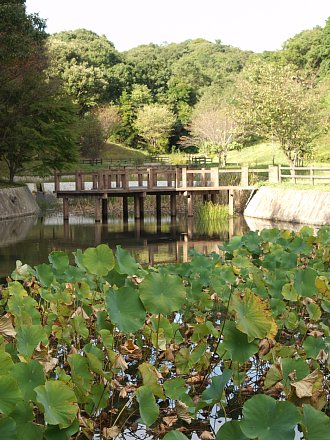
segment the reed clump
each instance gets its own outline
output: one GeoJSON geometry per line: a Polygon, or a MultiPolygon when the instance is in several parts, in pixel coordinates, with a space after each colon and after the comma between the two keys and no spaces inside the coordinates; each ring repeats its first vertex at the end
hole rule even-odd
{"type": "Polygon", "coordinates": [[[212,222],[220,222],[227,221],[229,217],[229,211],[228,206],[226,206],[209,201],[205,203],[197,205],[196,210],[196,214],[198,221],[205,223],[212,222]]]}

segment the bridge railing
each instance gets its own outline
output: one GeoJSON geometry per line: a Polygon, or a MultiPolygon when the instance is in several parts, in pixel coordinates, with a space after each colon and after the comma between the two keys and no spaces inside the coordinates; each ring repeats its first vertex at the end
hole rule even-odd
{"type": "MultiPolygon", "coordinates": [[[[64,173],[56,172],[54,177],[55,183],[55,192],[62,191],[67,182],[74,182],[74,189],[71,184],[70,190],[80,191],[103,190],[125,190],[127,191],[135,189],[148,190],[166,188],[171,188],[179,190],[200,189],[207,189],[228,186],[251,186],[250,180],[251,174],[254,170],[250,170],[246,167],[236,169],[224,170],[217,167],[196,169],[182,166],[180,167],[162,166],[156,167],[127,167],[120,169],[101,170],[93,172],[85,172],[77,171],[74,173],[64,173]]],[[[268,170],[260,170],[264,172],[268,170]]]]}

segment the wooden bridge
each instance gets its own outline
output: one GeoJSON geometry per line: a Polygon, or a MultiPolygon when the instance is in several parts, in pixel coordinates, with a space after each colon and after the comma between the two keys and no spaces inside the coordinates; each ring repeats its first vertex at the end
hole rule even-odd
{"type": "MultiPolygon", "coordinates": [[[[169,195],[170,212],[172,217],[176,217],[177,207],[177,195],[186,196],[188,216],[193,216],[193,203],[195,194],[202,195],[204,201],[211,200],[215,203],[218,192],[227,191],[230,215],[234,210],[234,198],[236,190],[255,190],[254,182],[262,180],[273,182],[278,182],[281,178],[281,169],[275,165],[264,169],[243,167],[232,169],[221,169],[217,167],[205,168],[199,168],[183,166],[156,166],[145,166],[127,167],[89,172],[62,173],[56,172],[54,177],[55,185],[55,192],[58,198],[63,198],[63,217],[66,222],[69,218],[69,200],[78,197],[87,197],[95,199],[95,221],[107,221],[108,213],[108,197],[122,197],[123,215],[124,220],[128,220],[128,197],[134,197],[134,219],[144,218],[144,199],[146,195],[156,196],[156,216],[161,217],[161,196],[169,195]]],[[[317,178],[313,172],[313,182],[317,178]]]]}

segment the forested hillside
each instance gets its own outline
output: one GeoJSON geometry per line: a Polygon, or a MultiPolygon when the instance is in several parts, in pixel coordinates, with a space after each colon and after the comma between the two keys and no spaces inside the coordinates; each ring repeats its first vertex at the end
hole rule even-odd
{"type": "MultiPolygon", "coordinates": [[[[292,165],[302,159],[314,157],[315,146],[327,144],[329,139],[330,83],[330,18],[320,27],[303,31],[284,42],[282,50],[257,54],[224,44],[220,41],[210,42],[201,38],[180,43],[142,45],[121,54],[107,38],[85,29],[72,30],[50,35],[46,34],[44,21],[36,15],[26,16],[24,0],[9,0],[0,6],[2,18],[1,43],[2,50],[0,94],[2,98],[0,122],[1,138],[6,139],[0,146],[0,159],[8,164],[11,177],[24,166],[24,160],[38,159],[52,167],[57,160],[60,167],[75,159],[77,145],[81,156],[88,158],[101,157],[107,140],[136,148],[153,154],[171,152],[176,150],[197,151],[218,157],[221,165],[225,165],[228,151],[243,148],[259,140],[275,141],[292,165]],[[11,117],[13,108],[24,108],[17,122],[11,117]],[[18,35],[14,48],[12,35],[18,35]],[[54,154],[43,148],[46,143],[54,154]],[[57,121],[55,125],[48,126],[49,121],[57,121]],[[8,136],[9,131],[15,132],[15,136],[8,136]],[[20,32],[16,28],[21,19],[20,32]],[[61,149],[66,144],[65,155],[61,149]]],[[[321,160],[330,160],[325,153],[321,160]]]]}

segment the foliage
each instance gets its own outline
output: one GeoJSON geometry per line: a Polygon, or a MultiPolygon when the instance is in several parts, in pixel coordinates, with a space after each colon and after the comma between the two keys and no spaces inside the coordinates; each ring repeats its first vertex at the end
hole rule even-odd
{"type": "Polygon", "coordinates": [[[170,439],[188,438],[181,432],[205,431],[211,414],[230,418],[216,434],[218,439],[293,439],[295,427],[304,432],[306,440],[327,439],[329,425],[329,316],[330,304],[329,273],[330,227],[323,227],[315,234],[312,229],[305,227],[298,233],[274,229],[253,232],[237,237],[220,247],[221,253],[207,256],[193,252],[191,262],[146,269],[141,267],[128,252],[118,246],[115,253],[105,245],[74,252],[74,263],[65,252],[55,251],[49,255],[49,263],[32,268],[20,262],[1,291],[0,346],[0,437],[5,438],[67,438],[76,437],[90,439],[98,429],[103,439],[118,435],[133,427],[137,419],[155,435],[170,439]],[[201,410],[205,417],[205,424],[199,421],[201,410]]]}
{"type": "Polygon", "coordinates": [[[319,104],[317,95],[312,92],[311,84],[307,82],[288,66],[283,66],[258,61],[245,68],[243,73],[236,86],[236,93],[234,97],[234,102],[236,106],[236,119],[240,126],[242,132],[251,132],[263,137],[274,140],[279,142],[282,149],[291,165],[297,165],[298,159],[306,157],[310,153],[314,139],[320,134],[319,119],[319,104]]]}
{"type": "Polygon", "coordinates": [[[154,153],[164,152],[167,146],[169,137],[174,125],[176,119],[174,113],[169,110],[166,106],[158,104],[150,104],[142,107],[138,110],[134,126],[141,137],[150,143],[149,150],[154,153]]]}
{"type": "Polygon", "coordinates": [[[122,90],[116,73],[112,68],[121,62],[121,58],[119,54],[115,49],[112,43],[107,40],[105,36],[99,36],[93,32],[83,29],[79,29],[74,31],[66,31],[54,34],[48,38],[48,50],[51,62],[48,71],[49,78],[61,78],[64,89],[69,96],[73,97],[74,100],[80,107],[82,114],[98,104],[113,101],[119,98],[122,90]]]}
{"type": "Polygon", "coordinates": [[[201,153],[212,154],[217,154],[219,158],[219,163],[222,167],[226,165],[227,155],[228,151],[234,143],[235,137],[235,123],[232,117],[230,108],[224,97],[217,95],[217,88],[210,88],[211,92],[204,95],[196,106],[192,114],[191,121],[189,125],[189,130],[193,136],[194,144],[199,145],[201,153]]]}
{"type": "Polygon", "coordinates": [[[26,16],[24,2],[3,2],[0,7],[1,19],[1,57],[0,80],[0,132],[1,136],[0,157],[8,166],[10,182],[27,162],[36,161],[37,167],[34,171],[47,172],[55,168],[60,169],[67,163],[75,161],[77,151],[75,142],[76,138],[75,128],[76,118],[76,109],[68,99],[61,92],[56,83],[46,81],[44,70],[47,61],[45,56],[44,43],[46,35],[43,30],[44,24],[37,16],[26,16]]]}

